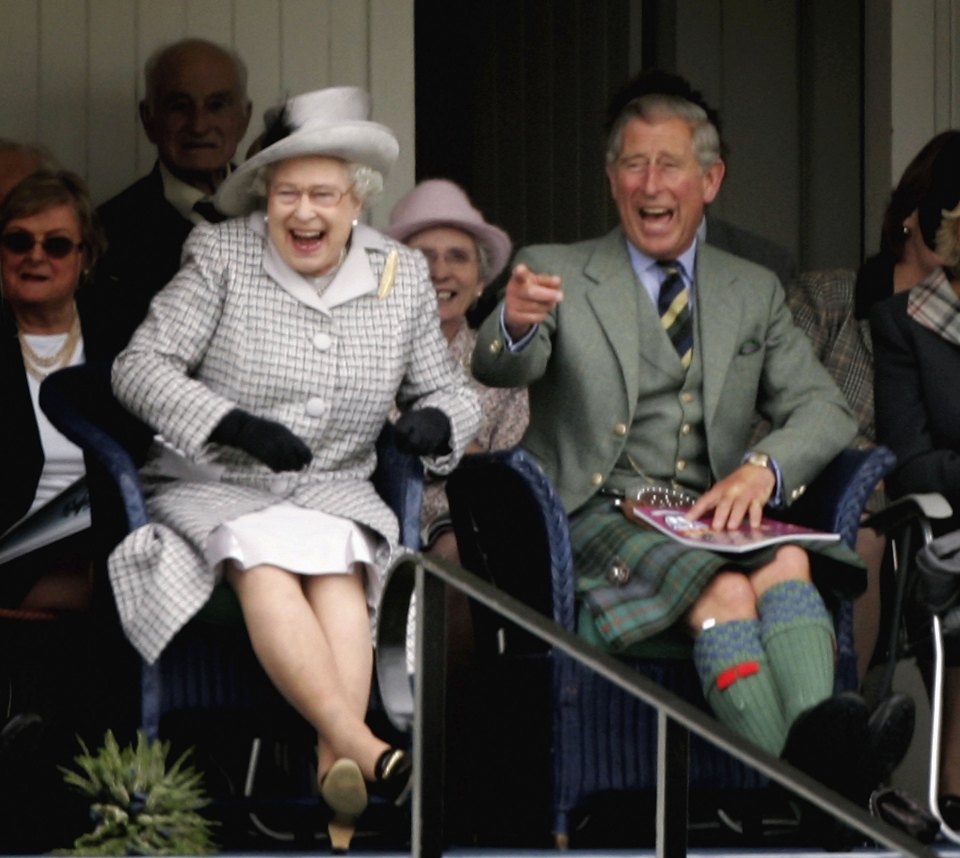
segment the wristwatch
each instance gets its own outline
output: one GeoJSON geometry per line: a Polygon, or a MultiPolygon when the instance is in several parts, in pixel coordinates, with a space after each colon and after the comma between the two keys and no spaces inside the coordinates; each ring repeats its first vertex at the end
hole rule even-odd
{"type": "Polygon", "coordinates": [[[764,453],[755,451],[750,453],[744,463],[765,468],[771,468],[770,456],[764,453]]]}

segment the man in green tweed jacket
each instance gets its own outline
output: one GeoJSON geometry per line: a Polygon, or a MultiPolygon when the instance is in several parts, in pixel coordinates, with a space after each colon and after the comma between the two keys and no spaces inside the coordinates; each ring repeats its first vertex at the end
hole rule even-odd
{"type": "Polygon", "coordinates": [[[721,721],[773,754],[782,754],[860,801],[902,756],[912,731],[912,708],[904,699],[872,717],[857,695],[833,696],[835,646],[833,625],[810,573],[826,571],[849,594],[863,587],[863,572],[854,554],[836,546],[810,553],[793,544],[731,558],[684,546],[626,520],[610,498],[639,482],[683,488],[698,498],[690,515],[711,514],[718,529],[760,520],[765,506],[786,507],[854,436],[857,428],[843,397],[794,323],[774,273],[696,240],[697,226],[719,190],[725,170],[714,116],[684,80],[661,72],[639,76],[618,100],[607,149],[607,173],[621,225],[606,236],[576,244],[528,247],[518,255],[503,301],[481,327],[472,367],[477,378],[489,386],[530,386],[531,421],[522,443],[550,476],[568,513],[581,601],[580,634],[615,652],[631,652],[666,633],[693,640],[693,655],[706,698],[721,721]],[[759,448],[750,448],[752,418],[757,411],[773,426],[759,448]],[[889,748],[878,765],[867,761],[878,741],[889,748]]]}

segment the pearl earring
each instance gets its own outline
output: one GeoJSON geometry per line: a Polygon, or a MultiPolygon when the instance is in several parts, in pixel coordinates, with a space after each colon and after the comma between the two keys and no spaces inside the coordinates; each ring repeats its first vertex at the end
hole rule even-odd
{"type": "Polygon", "coordinates": [[[352,226],[355,227],[358,225],[358,218],[354,218],[352,221],[352,226]]]}
{"type": "Polygon", "coordinates": [[[263,219],[263,220],[266,225],[269,221],[268,213],[267,215],[265,212],[263,219]]]}
{"type": "Polygon", "coordinates": [[[906,225],[904,224],[902,228],[902,233],[905,237],[910,235],[910,228],[906,225]]]}

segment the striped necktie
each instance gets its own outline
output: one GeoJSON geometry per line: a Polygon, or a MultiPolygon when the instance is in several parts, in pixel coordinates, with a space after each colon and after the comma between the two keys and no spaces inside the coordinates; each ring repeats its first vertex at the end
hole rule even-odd
{"type": "Polygon", "coordinates": [[[672,260],[664,260],[657,263],[667,275],[661,285],[658,300],[658,308],[661,318],[661,322],[676,350],[684,369],[688,368],[692,359],[693,337],[692,321],[688,300],[688,291],[683,281],[680,264],[672,260]]]}

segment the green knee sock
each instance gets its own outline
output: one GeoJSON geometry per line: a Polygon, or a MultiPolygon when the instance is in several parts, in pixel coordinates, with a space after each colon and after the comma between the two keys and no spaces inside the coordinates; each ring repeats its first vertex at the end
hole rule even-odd
{"type": "Polygon", "coordinates": [[[835,637],[833,624],[820,595],[810,582],[792,580],[775,585],[765,592],[757,602],[761,628],[760,637],[782,700],[788,726],[803,711],[829,697],[833,692],[835,657],[835,637]]]}
{"type": "Polygon", "coordinates": [[[721,722],[770,753],[779,754],[784,743],[787,729],[779,694],[760,641],[758,620],[739,620],[720,624],[703,631],[696,640],[694,648],[695,665],[703,686],[704,696],[721,722]]]}

